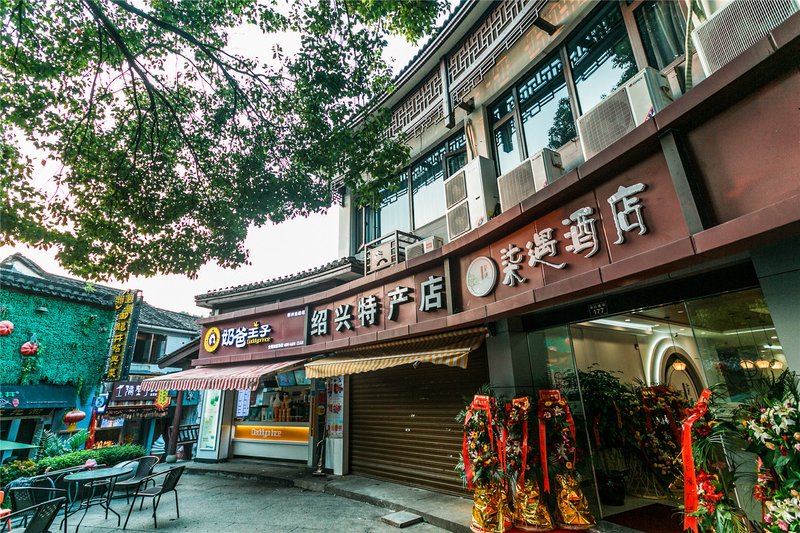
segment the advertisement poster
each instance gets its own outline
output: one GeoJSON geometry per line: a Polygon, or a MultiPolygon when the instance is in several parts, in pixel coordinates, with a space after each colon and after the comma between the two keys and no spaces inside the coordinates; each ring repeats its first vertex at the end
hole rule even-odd
{"type": "Polygon", "coordinates": [[[222,391],[216,390],[208,390],[205,394],[199,438],[199,450],[210,451],[216,450],[217,445],[216,432],[218,423],[220,408],[222,391]]]}
{"type": "Polygon", "coordinates": [[[249,412],[251,395],[250,389],[238,390],[236,409],[236,417],[244,417],[248,416],[249,412]]]}
{"type": "Polygon", "coordinates": [[[343,376],[329,378],[327,386],[328,401],[327,424],[327,436],[330,438],[343,438],[343,414],[344,392],[344,380],[343,376]]]}

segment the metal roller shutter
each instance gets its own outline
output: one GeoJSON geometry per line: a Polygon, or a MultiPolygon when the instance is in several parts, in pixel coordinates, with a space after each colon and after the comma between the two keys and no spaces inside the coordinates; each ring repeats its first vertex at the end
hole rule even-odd
{"type": "Polygon", "coordinates": [[[463,427],[455,421],[456,415],[489,378],[486,350],[483,346],[470,354],[467,370],[423,363],[416,368],[410,365],[350,376],[350,465],[353,473],[450,493],[465,494],[459,475],[454,471],[461,449],[463,427]]]}

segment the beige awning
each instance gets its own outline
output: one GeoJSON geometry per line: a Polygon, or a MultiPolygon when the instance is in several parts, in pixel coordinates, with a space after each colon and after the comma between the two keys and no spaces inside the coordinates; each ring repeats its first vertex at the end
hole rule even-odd
{"type": "Polygon", "coordinates": [[[141,384],[141,389],[145,391],[170,390],[256,390],[260,381],[263,376],[285,369],[291,366],[298,366],[299,360],[265,364],[232,365],[215,367],[199,367],[162,376],[145,379],[141,384]]]}
{"type": "Polygon", "coordinates": [[[487,328],[480,327],[411,339],[389,342],[340,352],[339,356],[325,358],[305,364],[307,378],[321,378],[367,372],[413,363],[427,363],[466,368],[469,353],[479,347],[488,332],[487,328]]]}

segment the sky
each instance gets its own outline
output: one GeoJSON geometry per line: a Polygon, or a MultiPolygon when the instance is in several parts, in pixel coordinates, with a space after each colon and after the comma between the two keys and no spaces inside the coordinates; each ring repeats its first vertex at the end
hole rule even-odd
{"type": "MultiPolygon", "coordinates": [[[[193,296],[215,290],[286,276],[317,267],[338,259],[338,233],[339,217],[338,210],[335,206],[325,214],[318,214],[260,228],[251,227],[245,244],[250,252],[250,264],[236,269],[224,269],[213,263],[207,264],[199,270],[197,278],[193,280],[181,275],[161,275],[148,278],[133,277],[123,282],[103,282],[102,284],[119,288],[142,290],[145,301],[157,307],[206,317],[210,312],[195,305],[193,296]]],[[[251,27],[240,27],[230,33],[229,47],[231,51],[250,56],[272,57],[272,43],[279,41],[285,54],[297,48],[298,37],[289,35],[266,37],[251,27]]],[[[11,246],[0,246],[0,260],[18,251],[50,273],[74,277],[55,260],[56,250],[42,250],[23,245],[11,246]]],[[[390,38],[386,54],[387,60],[396,73],[409,62],[418,49],[400,38],[390,38]]]]}

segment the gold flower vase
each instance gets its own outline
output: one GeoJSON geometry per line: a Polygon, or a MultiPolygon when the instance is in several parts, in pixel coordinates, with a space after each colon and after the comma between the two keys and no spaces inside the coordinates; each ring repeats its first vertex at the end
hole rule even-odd
{"type": "Polygon", "coordinates": [[[511,528],[512,518],[511,510],[509,509],[505,492],[499,484],[490,483],[488,484],[477,484],[474,488],[474,502],[470,529],[475,533],[503,533],[511,528]]]}
{"type": "Polygon", "coordinates": [[[555,518],[558,528],[570,530],[584,530],[596,526],[596,521],[590,512],[588,503],[573,473],[555,475],[556,495],[556,505],[555,518]]]}
{"type": "Polygon", "coordinates": [[[526,479],[523,486],[517,485],[514,503],[514,525],[518,530],[527,531],[544,532],[553,530],[554,526],[552,518],[547,506],[546,498],[542,498],[538,483],[535,479],[526,479]]]}

